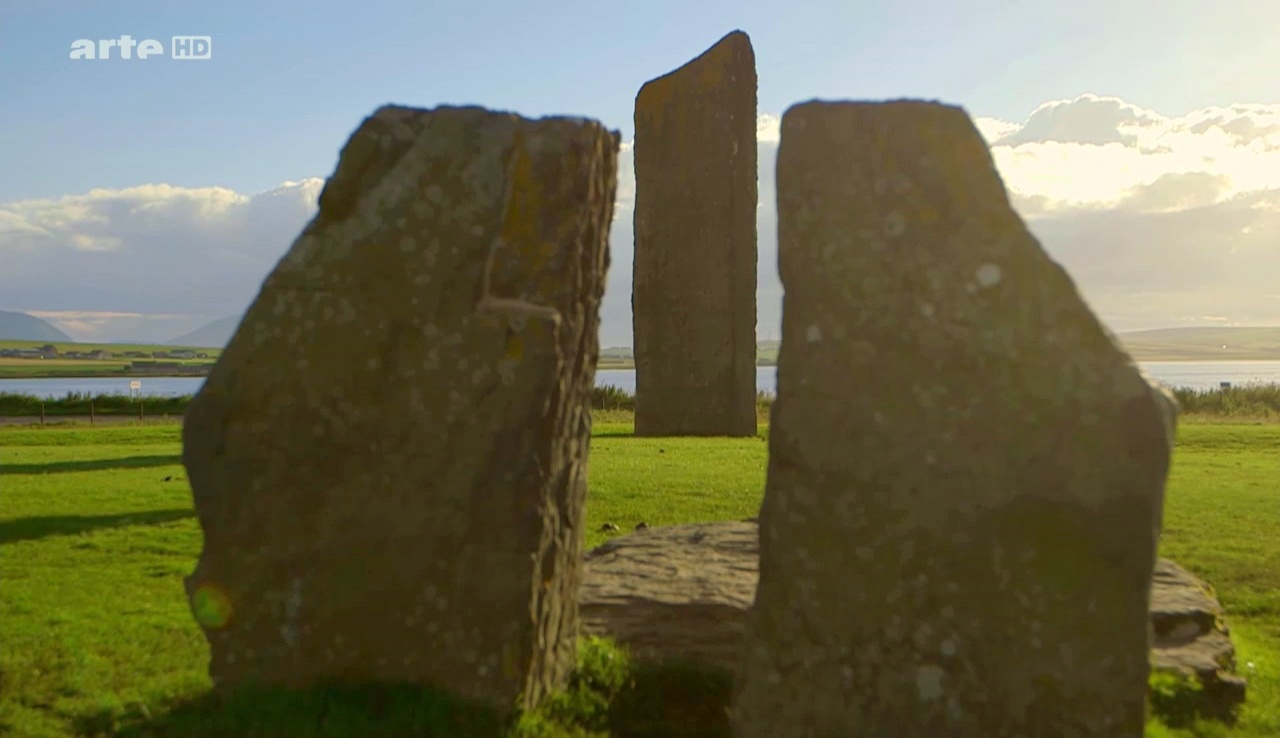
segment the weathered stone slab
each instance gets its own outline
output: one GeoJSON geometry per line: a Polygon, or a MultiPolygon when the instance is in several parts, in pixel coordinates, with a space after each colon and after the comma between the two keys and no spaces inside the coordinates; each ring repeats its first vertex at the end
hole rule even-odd
{"type": "Polygon", "coordinates": [[[899,735],[998,738],[1142,735],[1148,664],[1148,601],[1176,408],[1171,398],[1151,386],[1085,305],[1067,274],[1047,256],[1012,209],[982,137],[959,107],[907,101],[879,104],[806,102],[784,116],[778,165],[780,268],[785,294],[777,399],[772,411],[767,489],[760,516],[760,578],[738,677],[733,722],[738,737],[899,735]]]}
{"type": "MultiPolygon", "coordinates": [[[[753,521],[726,521],[651,528],[614,538],[587,553],[579,602],[583,634],[607,636],[627,646],[636,659],[655,662],[683,661],[733,674],[741,652],[744,623],[755,596],[758,574],[758,524],[753,521]]],[[[1223,715],[1245,700],[1246,681],[1235,673],[1235,653],[1225,615],[1211,587],[1172,561],[1158,558],[1152,578],[1149,618],[1154,634],[1151,649],[1151,668],[1195,679],[1202,686],[1208,715],[1223,715]]]]}
{"type": "Polygon", "coordinates": [[[1211,586],[1172,562],[1160,558],[1155,568],[1151,593],[1151,619],[1153,631],[1152,668],[1157,671],[1173,672],[1196,680],[1202,688],[1205,712],[1212,715],[1227,715],[1236,706],[1246,701],[1247,682],[1236,673],[1235,651],[1222,607],[1211,586]]]}
{"type": "Polygon", "coordinates": [[[719,522],[657,527],[612,539],[587,553],[579,601],[582,633],[589,635],[606,635],[627,646],[634,657],[654,661],[681,660],[706,663],[732,673],[741,649],[744,616],[753,599],[757,581],[758,527],[752,522],[719,522]]]}
{"type": "Polygon", "coordinates": [[[753,50],[746,34],[735,31],[683,67],[645,84],[637,95],[635,110],[635,240],[632,307],[636,376],[636,434],[750,436],[756,434],[756,344],[757,80],[753,50]]]}
{"type": "Polygon", "coordinates": [[[617,136],[593,121],[561,118],[530,120],[475,108],[414,109],[384,106],[354,132],[320,198],[320,211],[273,271],[185,416],[184,455],[206,543],[186,589],[211,645],[210,676],[224,690],[252,681],[301,688],[328,680],[405,682],[432,685],[506,709],[535,703],[566,676],[574,661],[590,397],[597,356],[598,311],[608,262],[607,239],[615,192],[617,136]]]}

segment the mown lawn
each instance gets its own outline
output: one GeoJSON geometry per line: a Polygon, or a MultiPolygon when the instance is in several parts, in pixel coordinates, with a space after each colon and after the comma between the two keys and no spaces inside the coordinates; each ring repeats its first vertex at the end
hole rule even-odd
{"type": "MultiPolygon", "coordinates": [[[[181,583],[199,552],[200,536],[180,459],[180,427],[174,425],[0,429],[0,733],[29,738],[80,736],[313,735],[317,710],[330,713],[324,735],[406,735],[436,726],[437,734],[467,734],[456,716],[447,719],[402,694],[372,717],[353,707],[367,698],[346,696],[347,717],[304,697],[281,697],[214,714],[208,703],[207,647],[187,608],[181,583]]],[[[1249,701],[1232,729],[1211,722],[1175,730],[1153,723],[1150,736],[1276,736],[1280,727],[1280,424],[1183,423],[1168,490],[1162,553],[1213,582],[1227,609],[1243,675],[1249,679],[1249,701]]],[[[593,547],[609,536],[600,527],[611,522],[627,533],[641,520],[651,525],[751,517],[761,498],[768,445],[761,439],[639,439],[631,436],[625,413],[602,416],[593,439],[586,544],[593,547]]],[[[597,642],[584,650],[582,670],[572,692],[520,727],[523,735],[601,735],[625,703],[626,655],[597,642]]],[[[692,695],[700,686],[721,696],[724,685],[700,684],[678,690],[692,695]]]]}
{"type": "Polygon", "coordinates": [[[78,351],[87,352],[97,350],[102,350],[114,353],[122,353],[128,351],[140,351],[148,354],[157,351],[192,350],[205,353],[214,358],[220,355],[223,349],[219,347],[204,347],[152,344],[133,344],[51,341],[37,341],[6,339],[0,339],[0,349],[32,349],[51,344],[55,346],[61,354],[70,351],[78,351]]]}
{"type": "MultiPolygon", "coordinates": [[[[132,360],[30,359],[0,357],[0,379],[22,379],[102,377],[106,378],[135,376],[132,371],[132,360]]],[[[152,359],[137,359],[146,362],[157,361],[179,364],[193,371],[200,368],[208,369],[212,367],[214,362],[208,359],[186,360],[152,359]]],[[[136,376],[165,376],[162,374],[144,372],[136,376]]],[[[197,376],[197,374],[187,374],[182,376],[197,376]]]]}

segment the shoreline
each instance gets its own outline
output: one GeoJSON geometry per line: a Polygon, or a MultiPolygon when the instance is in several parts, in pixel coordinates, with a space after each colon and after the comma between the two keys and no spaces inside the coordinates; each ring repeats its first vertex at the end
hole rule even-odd
{"type": "Polygon", "coordinates": [[[47,374],[0,374],[0,380],[9,379],[21,379],[25,380],[38,379],[127,379],[152,378],[186,378],[207,377],[209,372],[195,373],[69,373],[47,374]]]}
{"type": "MultiPolygon", "coordinates": [[[[146,416],[144,420],[132,415],[112,414],[108,415],[97,415],[91,423],[89,415],[61,415],[47,416],[43,424],[39,416],[22,415],[18,416],[0,415],[0,428],[20,426],[69,427],[93,428],[101,426],[144,425],[181,425],[185,419],[183,415],[146,416]]],[[[1179,417],[1179,425],[1280,425],[1280,417],[1268,417],[1248,415],[1216,415],[1208,413],[1189,413],[1179,417]]],[[[758,421],[758,425],[768,426],[768,421],[758,421]]],[[[631,411],[600,411],[627,413],[631,411]]],[[[620,422],[634,422],[628,419],[620,422]]],[[[611,420],[600,422],[617,422],[611,420]]]]}
{"type": "MultiPolygon", "coordinates": [[[[119,379],[126,380],[149,379],[205,379],[210,372],[203,372],[121,372],[13,373],[0,373],[0,382],[7,380],[100,380],[119,379]]],[[[1129,355],[1135,363],[1263,363],[1280,362],[1280,356],[1256,358],[1238,358],[1136,357],[1129,355]]],[[[608,365],[596,365],[595,371],[635,371],[635,362],[609,362],[608,365]]],[[[777,368],[777,361],[756,362],[755,368],[777,368]]]]}

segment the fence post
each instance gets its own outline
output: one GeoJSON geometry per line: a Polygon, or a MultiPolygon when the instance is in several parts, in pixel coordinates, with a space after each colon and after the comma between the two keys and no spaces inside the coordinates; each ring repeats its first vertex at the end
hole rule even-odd
{"type": "Polygon", "coordinates": [[[139,419],[140,421],[144,420],[144,408],[143,403],[141,399],[139,399],[138,407],[139,411],[139,419]]]}
{"type": "Polygon", "coordinates": [[[40,407],[40,422],[43,427],[45,424],[45,404],[42,400],[40,407]]]}
{"type": "Polygon", "coordinates": [[[91,425],[95,424],[95,415],[94,404],[91,400],[89,405],[90,413],[90,419],[91,425]]]}

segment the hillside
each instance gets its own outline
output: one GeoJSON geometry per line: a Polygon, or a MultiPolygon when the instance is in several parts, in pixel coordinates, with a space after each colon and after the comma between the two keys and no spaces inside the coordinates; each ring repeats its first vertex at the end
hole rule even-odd
{"type": "MultiPolygon", "coordinates": [[[[1216,327],[1160,329],[1118,333],[1117,337],[1133,358],[1139,361],[1230,361],[1249,360],[1280,361],[1280,326],[1274,327],[1216,327]]],[[[601,350],[601,363],[632,365],[633,357],[631,347],[610,347],[601,350]]],[[[757,343],[757,365],[770,365],[776,363],[780,342],[776,340],[762,340],[757,343]]]]}
{"type": "Polygon", "coordinates": [[[242,316],[230,316],[210,323],[194,331],[167,341],[167,345],[182,346],[195,346],[223,348],[229,343],[238,326],[242,316]]]}
{"type": "MultiPolygon", "coordinates": [[[[1280,326],[1274,327],[1206,327],[1161,329],[1118,333],[1117,337],[1136,361],[1280,360],[1280,326]]],[[[232,316],[212,322],[194,331],[166,342],[174,346],[226,347],[238,326],[241,316],[232,316]]],[[[0,338],[7,338],[5,316],[19,316],[55,333],[47,337],[26,338],[27,340],[70,341],[61,332],[44,322],[23,314],[0,312],[0,338]]],[[[631,365],[633,358],[631,347],[602,347],[601,365],[631,365]]],[[[776,359],[780,341],[759,341],[757,356],[760,363],[773,363],[776,359]]]]}
{"type": "Polygon", "coordinates": [[[1162,329],[1119,333],[1117,337],[1135,360],[1144,361],[1217,361],[1240,360],[1280,360],[1280,327],[1199,327],[1162,329]]]}
{"type": "Polygon", "coordinates": [[[11,340],[53,342],[71,342],[72,338],[46,321],[21,312],[0,311],[0,339],[11,340]]]}

